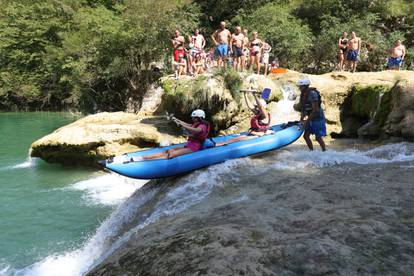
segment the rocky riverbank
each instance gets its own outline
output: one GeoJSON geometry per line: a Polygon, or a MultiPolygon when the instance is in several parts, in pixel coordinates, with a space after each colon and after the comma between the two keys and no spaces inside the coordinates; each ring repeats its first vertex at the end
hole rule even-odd
{"type": "Polygon", "coordinates": [[[122,213],[128,216],[106,242],[107,246],[96,265],[87,275],[397,275],[410,275],[414,268],[414,220],[414,191],[412,187],[414,152],[412,143],[377,146],[369,151],[365,145],[352,144],[344,145],[355,149],[350,151],[330,143],[328,152],[308,152],[303,147],[295,146],[258,157],[229,162],[179,178],[151,182],[131,197],[122,208],[122,213]]]}
{"type": "MultiPolygon", "coordinates": [[[[212,122],[215,135],[240,131],[248,128],[249,113],[242,99],[240,89],[246,88],[261,89],[269,86],[273,91],[270,102],[277,102],[282,98],[283,90],[289,88],[295,98],[299,93],[294,83],[304,75],[297,72],[290,71],[284,74],[272,74],[267,78],[263,76],[239,74],[235,72],[208,74],[195,78],[185,77],[177,81],[168,77],[164,78],[145,95],[140,110],[135,110],[131,104],[131,113],[105,113],[88,116],[68,126],[62,128],[32,144],[31,156],[42,158],[48,162],[71,164],[95,164],[97,160],[169,142],[184,141],[181,131],[162,117],[165,111],[175,113],[177,117],[186,120],[193,109],[202,108],[208,111],[208,120],[212,122]]],[[[357,137],[374,139],[395,137],[407,140],[414,140],[414,72],[406,71],[383,71],[385,72],[362,73],[335,72],[322,75],[308,75],[314,87],[320,89],[326,114],[328,131],[332,137],[357,137]]],[[[267,108],[271,110],[275,105],[271,103],[267,108]]]]}

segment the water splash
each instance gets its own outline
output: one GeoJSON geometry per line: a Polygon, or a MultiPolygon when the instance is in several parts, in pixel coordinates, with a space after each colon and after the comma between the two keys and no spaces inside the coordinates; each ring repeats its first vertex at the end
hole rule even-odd
{"type": "Polygon", "coordinates": [[[300,119],[297,113],[294,109],[294,105],[296,97],[295,88],[293,88],[291,84],[287,83],[282,85],[281,89],[283,94],[283,99],[278,102],[271,112],[272,122],[277,124],[281,123],[285,123],[289,121],[294,121],[300,119]]]}
{"type": "MultiPolygon", "coordinates": [[[[149,188],[145,186],[140,189],[130,198],[118,207],[108,219],[103,222],[96,232],[84,245],[81,249],[69,252],[59,255],[53,255],[48,257],[41,261],[15,273],[15,275],[29,275],[66,276],[83,275],[96,262],[109,255],[118,248],[134,234],[141,229],[165,216],[170,216],[179,213],[196,204],[209,195],[213,188],[217,185],[222,185],[221,176],[231,177],[232,172],[234,167],[249,161],[246,159],[241,160],[234,160],[202,170],[198,171],[179,180],[179,184],[170,188],[164,194],[160,191],[161,187],[153,187],[149,188]],[[151,211],[142,211],[144,205],[154,199],[157,194],[157,202],[151,211]],[[132,223],[136,224],[131,230],[125,226],[132,223]],[[138,216],[142,219],[136,222],[138,216]],[[163,194],[159,200],[160,194],[163,194]]],[[[76,184],[84,187],[89,185],[79,182],[83,184],[76,184]]],[[[118,180],[113,184],[120,184],[118,180]]]]}
{"type": "Polygon", "coordinates": [[[83,198],[89,204],[116,205],[122,203],[126,199],[132,195],[135,191],[143,186],[147,181],[145,180],[137,180],[129,178],[124,177],[114,173],[109,174],[92,179],[81,181],[74,184],[69,188],[86,192],[83,198]]]}
{"type": "Polygon", "coordinates": [[[350,149],[342,151],[329,150],[325,152],[318,151],[298,150],[282,150],[277,155],[271,158],[276,158],[271,166],[271,167],[282,170],[293,170],[307,168],[320,168],[333,166],[346,163],[363,165],[374,164],[414,161],[414,144],[406,143],[401,143],[397,144],[393,144],[385,145],[372,149],[366,151],[362,151],[354,149],[350,149]]]}

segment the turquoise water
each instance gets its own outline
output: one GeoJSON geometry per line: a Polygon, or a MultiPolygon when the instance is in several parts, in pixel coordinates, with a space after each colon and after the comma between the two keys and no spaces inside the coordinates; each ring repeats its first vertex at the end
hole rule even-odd
{"type": "Polygon", "coordinates": [[[75,184],[83,180],[94,179],[102,174],[90,169],[72,168],[48,164],[40,160],[28,160],[28,152],[31,142],[78,118],[68,113],[0,113],[0,274],[25,267],[50,256],[78,248],[94,233],[97,227],[110,213],[115,204],[102,204],[98,200],[92,201],[88,195],[93,187],[76,188],[75,184]]]}

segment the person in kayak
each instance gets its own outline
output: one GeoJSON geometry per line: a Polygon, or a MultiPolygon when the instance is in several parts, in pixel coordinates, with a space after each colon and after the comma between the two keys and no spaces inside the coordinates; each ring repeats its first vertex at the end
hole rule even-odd
{"type": "Polygon", "coordinates": [[[271,118],[270,113],[265,110],[266,103],[264,99],[259,99],[257,95],[253,93],[255,100],[255,104],[252,104],[244,92],[244,97],[247,105],[249,109],[253,112],[253,116],[251,118],[250,124],[251,126],[249,130],[247,135],[241,135],[236,137],[220,143],[216,143],[216,146],[223,146],[235,142],[260,137],[267,134],[271,134],[270,128],[271,118]]]}
{"type": "Polygon", "coordinates": [[[326,134],[326,123],[323,110],[321,107],[321,99],[320,92],[316,88],[310,87],[310,83],[309,79],[305,78],[298,81],[297,84],[301,92],[300,99],[301,111],[301,115],[300,120],[304,126],[305,131],[303,136],[305,140],[307,145],[312,152],[313,146],[310,136],[311,134],[315,135],[317,141],[321,147],[324,152],[326,148],[323,138],[326,134]]]}
{"type": "MultiPolygon", "coordinates": [[[[168,159],[200,150],[202,149],[204,141],[206,140],[209,134],[210,130],[210,125],[205,119],[205,113],[202,109],[197,109],[192,112],[191,117],[193,121],[192,124],[187,123],[176,118],[171,119],[178,125],[189,131],[191,134],[188,139],[186,145],[173,148],[169,149],[165,151],[145,156],[142,156],[142,160],[168,159]]],[[[137,161],[134,157],[134,161],[137,161]]]]}

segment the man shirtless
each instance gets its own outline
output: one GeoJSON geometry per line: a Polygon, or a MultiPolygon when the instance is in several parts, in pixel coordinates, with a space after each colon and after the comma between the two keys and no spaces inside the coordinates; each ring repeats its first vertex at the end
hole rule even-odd
{"type": "Polygon", "coordinates": [[[231,35],[230,31],[226,28],[226,24],[223,20],[220,24],[220,29],[216,30],[212,35],[211,37],[214,42],[216,46],[216,52],[218,56],[218,67],[221,67],[222,61],[224,66],[225,70],[227,67],[227,57],[229,49],[229,40],[231,39],[231,35]]]}
{"type": "Polygon", "coordinates": [[[172,45],[174,49],[173,54],[174,60],[175,62],[179,62],[180,58],[180,55],[184,56],[185,54],[184,46],[185,42],[185,38],[182,36],[181,36],[179,31],[177,30],[176,29],[174,38],[171,39],[172,45]]]}
{"type": "Polygon", "coordinates": [[[400,40],[397,40],[394,45],[389,51],[389,53],[391,56],[388,60],[388,69],[393,70],[400,70],[401,66],[405,56],[406,52],[405,46],[403,45],[402,44],[400,40]]]}
{"type": "Polygon", "coordinates": [[[242,69],[242,60],[243,54],[244,36],[242,32],[241,33],[241,28],[242,27],[238,26],[235,28],[235,32],[232,36],[231,41],[231,50],[233,57],[233,67],[237,72],[237,67],[240,66],[241,71],[242,69]]]}
{"type": "Polygon", "coordinates": [[[355,73],[358,60],[358,54],[360,53],[361,49],[361,40],[358,36],[357,38],[355,31],[351,33],[351,38],[348,42],[347,47],[347,62],[349,63],[348,68],[351,68],[351,72],[355,73]]]}

